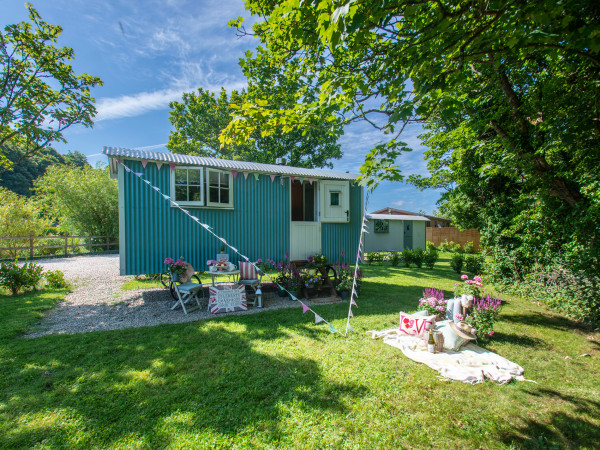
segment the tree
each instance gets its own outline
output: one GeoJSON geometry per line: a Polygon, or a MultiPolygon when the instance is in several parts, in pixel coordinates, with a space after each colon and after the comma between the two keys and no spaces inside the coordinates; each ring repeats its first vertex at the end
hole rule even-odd
{"type": "Polygon", "coordinates": [[[38,200],[46,213],[63,227],[75,232],[90,235],[109,236],[113,238],[118,238],[118,190],[117,181],[110,178],[108,168],[93,168],[89,166],[80,167],[65,165],[55,165],[49,167],[45,175],[35,181],[34,186],[38,200]]]}
{"type": "MultiPolygon", "coordinates": [[[[36,203],[30,199],[16,194],[4,188],[0,187],[0,236],[7,237],[28,237],[31,233],[35,236],[40,236],[49,225],[49,221],[41,216],[41,212],[36,203]]],[[[6,252],[10,257],[15,258],[19,252],[16,248],[28,246],[29,240],[25,240],[11,239],[2,241],[1,247],[10,248],[6,252]]]]}
{"type": "MultiPolygon", "coordinates": [[[[419,121],[429,130],[425,136],[431,177],[410,177],[418,187],[441,187],[447,189],[442,206],[453,222],[465,227],[478,226],[490,248],[526,257],[517,261],[526,271],[536,257],[547,263],[556,253],[568,254],[573,264],[582,265],[592,273],[600,270],[600,242],[597,225],[600,219],[600,186],[595,175],[600,162],[600,4],[589,0],[512,2],[508,0],[460,2],[456,0],[412,1],[297,2],[292,0],[279,2],[248,1],[249,11],[266,19],[253,26],[253,32],[261,40],[261,49],[250,63],[259,65],[268,61],[279,66],[281,71],[293,77],[305,74],[304,81],[319,92],[318,101],[280,110],[257,101],[244,105],[221,137],[225,144],[249,136],[265,120],[275,127],[299,127],[316,114],[342,118],[344,122],[367,121],[390,137],[371,151],[361,169],[372,188],[382,178],[399,177],[392,162],[407,147],[400,141],[402,129],[412,121],[419,121]]],[[[232,22],[244,34],[243,19],[232,22]]]]}
{"type": "Polygon", "coordinates": [[[12,170],[8,170],[0,171],[0,186],[4,187],[20,195],[28,197],[33,196],[33,181],[44,174],[47,168],[52,165],[57,164],[61,165],[68,164],[80,167],[88,165],[86,157],[78,152],[71,152],[65,155],[60,154],[52,148],[48,147],[42,149],[32,156],[23,160],[26,151],[18,146],[6,145],[3,148],[3,152],[8,161],[13,164],[12,170]],[[15,164],[20,160],[20,164],[15,164]]]}
{"type": "MultiPolygon", "coordinates": [[[[74,60],[74,52],[72,48],[55,46],[62,31],[62,27],[44,22],[33,6],[27,4],[30,21],[6,26],[0,34],[0,66],[2,70],[0,74],[0,147],[6,144],[19,145],[26,149],[23,157],[28,157],[54,142],[66,142],[62,131],[75,124],[81,124],[86,127],[91,127],[96,110],[89,89],[102,84],[101,80],[97,77],[86,74],[76,75],[68,61],[74,60]]],[[[10,167],[9,163],[0,151],[0,166],[10,167]]]]}
{"type": "MultiPolygon", "coordinates": [[[[219,140],[220,132],[228,126],[238,108],[259,91],[264,95],[268,95],[271,101],[281,104],[295,100],[289,90],[285,95],[282,87],[276,88],[266,83],[261,86],[250,86],[248,91],[232,91],[229,96],[224,88],[218,96],[200,88],[197,93],[184,93],[181,102],[171,102],[170,120],[175,129],[170,135],[168,147],[171,152],[204,156],[251,161],[274,164],[277,158],[285,158],[290,165],[304,167],[332,167],[330,160],[341,158],[340,145],[336,143],[341,131],[339,126],[316,125],[319,119],[314,119],[315,125],[304,130],[276,131],[271,134],[264,133],[262,127],[250,135],[245,141],[222,146],[219,140]]],[[[291,82],[284,85],[291,90],[291,82]]]]}

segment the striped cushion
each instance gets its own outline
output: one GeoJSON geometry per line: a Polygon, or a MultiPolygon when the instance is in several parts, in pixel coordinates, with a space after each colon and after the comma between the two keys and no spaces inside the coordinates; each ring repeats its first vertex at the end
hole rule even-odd
{"type": "Polygon", "coordinates": [[[240,262],[239,264],[240,276],[240,280],[254,280],[258,279],[258,274],[256,269],[251,262],[240,262]]]}

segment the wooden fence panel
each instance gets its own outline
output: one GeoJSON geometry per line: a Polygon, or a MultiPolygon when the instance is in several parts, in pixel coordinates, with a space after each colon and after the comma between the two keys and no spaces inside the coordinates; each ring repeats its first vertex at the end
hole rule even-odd
{"type": "Polygon", "coordinates": [[[16,237],[0,237],[0,258],[19,256],[19,257],[50,256],[61,253],[66,256],[73,253],[78,253],[74,250],[81,248],[87,250],[90,254],[98,247],[102,250],[108,251],[113,247],[118,247],[118,242],[111,242],[110,236],[68,236],[58,235],[34,236],[32,233],[28,236],[16,237]],[[34,245],[35,240],[43,240],[47,242],[54,240],[55,245],[34,245]],[[38,250],[49,250],[47,249],[56,250],[51,252],[41,252],[38,250]],[[99,240],[94,244],[93,239],[99,240]]]}
{"type": "Polygon", "coordinates": [[[446,227],[442,228],[434,227],[426,227],[426,240],[434,243],[434,245],[438,246],[445,241],[457,243],[464,247],[467,242],[473,242],[475,251],[480,251],[480,239],[481,235],[477,229],[469,229],[462,231],[455,227],[446,227]]]}

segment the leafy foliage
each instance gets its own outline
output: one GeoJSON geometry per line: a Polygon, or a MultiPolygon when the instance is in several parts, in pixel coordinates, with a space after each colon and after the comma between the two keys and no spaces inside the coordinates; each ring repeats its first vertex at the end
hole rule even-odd
{"type": "MultiPolygon", "coordinates": [[[[218,96],[200,88],[197,93],[184,93],[181,102],[171,102],[170,120],[175,129],[170,135],[168,147],[172,152],[229,159],[233,159],[275,164],[277,158],[285,158],[290,165],[302,167],[332,167],[330,160],[341,158],[340,144],[335,143],[340,134],[339,129],[335,129],[330,126],[324,126],[315,119],[313,125],[303,130],[290,130],[268,133],[262,128],[251,134],[245,141],[221,146],[219,139],[220,132],[229,125],[235,112],[260,88],[250,85],[250,92],[233,91],[229,96],[223,88],[218,96]]],[[[275,109],[294,100],[289,80],[276,88],[268,83],[263,83],[261,87],[269,92],[263,92],[275,109]]]]}
{"type": "Polygon", "coordinates": [[[56,270],[52,271],[48,270],[43,272],[43,276],[46,280],[49,287],[53,289],[63,289],[68,287],[68,284],[64,277],[64,273],[60,270],[56,270]]]}
{"type": "Polygon", "coordinates": [[[484,264],[485,260],[484,256],[480,254],[468,254],[464,259],[466,271],[473,275],[480,275],[483,271],[484,264]]]}
{"type": "Polygon", "coordinates": [[[24,288],[30,288],[35,289],[42,277],[43,266],[31,262],[27,263],[27,262],[19,266],[18,261],[15,260],[14,262],[10,261],[0,263],[0,285],[9,289],[13,295],[17,294],[24,288]]]}
{"type": "MultiPolygon", "coordinates": [[[[38,236],[43,234],[45,228],[49,226],[50,222],[41,215],[41,210],[36,202],[30,199],[18,195],[4,188],[0,187],[0,236],[5,237],[27,237],[31,234],[38,236]]],[[[10,239],[1,241],[0,246],[9,250],[1,252],[3,257],[6,254],[12,258],[15,258],[19,252],[16,248],[28,246],[28,240],[10,239]]]]}
{"type": "Polygon", "coordinates": [[[0,169],[0,186],[4,187],[20,195],[30,197],[33,193],[33,181],[44,174],[48,167],[55,164],[62,165],[68,164],[78,167],[82,167],[88,165],[86,156],[78,152],[71,152],[64,155],[60,154],[50,147],[43,148],[30,157],[26,159],[26,151],[18,146],[6,145],[1,149],[4,155],[12,166],[11,170],[4,170],[0,169]]]}
{"type": "Polygon", "coordinates": [[[431,248],[428,248],[424,253],[423,257],[423,261],[426,267],[430,269],[433,269],[439,257],[438,252],[435,248],[435,247],[431,248]]]}
{"type": "Polygon", "coordinates": [[[424,250],[421,248],[417,248],[413,250],[412,258],[412,262],[416,265],[417,268],[422,268],[423,263],[425,254],[424,250]]]}
{"type": "Polygon", "coordinates": [[[43,177],[35,181],[35,189],[40,203],[51,217],[60,222],[62,226],[80,233],[118,238],[118,190],[117,181],[110,178],[108,168],[93,168],[89,166],[80,168],[72,166],[50,166],[43,177]]]}
{"type": "Polygon", "coordinates": [[[464,255],[461,253],[456,253],[452,255],[450,263],[451,266],[454,271],[455,272],[459,274],[462,272],[462,268],[464,263],[464,255]]]}
{"type": "MultiPolygon", "coordinates": [[[[28,4],[30,22],[23,22],[13,25],[7,25],[0,34],[0,127],[0,151],[5,144],[21,145],[26,149],[24,157],[31,156],[40,149],[49,145],[53,142],[66,142],[62,131],[75,124],[80,124],[86,127],[92,127],[92,119],[96,112],[93,99],[90,94],[90,89],[103,83],[99,78],[86,74],[76,75],[70,63],[74,58],[74,50],[68,47],[59,47],[55,45],[62,32],[61,26],[46,23],[32,6],[28,4]]],[[[0,165],[11,167],[9,162],[0,152],[0,165]]]]}

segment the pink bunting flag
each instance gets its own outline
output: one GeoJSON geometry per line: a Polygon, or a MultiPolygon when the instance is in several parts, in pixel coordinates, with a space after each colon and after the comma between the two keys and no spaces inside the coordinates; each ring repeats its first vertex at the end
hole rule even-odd
{"type": "Polygon", "coordinates": [[[292,183],[295,181],[295,177],[294,176],[290,176],[290,179],[292,183]]]}
{"type": "Polygon", "coordinates": [[[237,253],[238,253],[238,250],[235,248],[230,246],[231,250],[237,253]]]}
{"type": "Polygon", "coordinates": [[[312,186],[313,182],[313,178],[309,178],[309,182],[312,186]]]}
{"type": "Polygon", "coordinates": [[[157,161],[156,163],[155,161],[158,170],[160,171],[161,167],[162,167],[163,163],[159,161],[157,161]]]}
{"type": "Polygon", "coordinates": [[[271,181],[273,182],[275,178],[276,175],[274,174],[270,174],[271,181]]]}
{"type": "Polygon", "coordinates": [[[315,313],[315,324],[317,324],[324,321],[324,319],[322,317],[315,313]]]}
{"type": "Polygon", "coordinates": [[[146,159],[142,159],[140,160],[143,167],[144,168],[146,168],[147,163],[148,165],[148,160],[146,159]]]}
{"type": "Polygon", "coordinates": [[[131,172],[131,168],[130,170],[126,165],[123,164],[124,169],[128,172],[131,172]]]}
{"type": "Polygon", "coordinates": [[[302,303],[303,314],[310,310],[309,308],[306,304],[302,303]]]}
{"type": "Polygon", "coordinates": [[[119,159],[115,159],[116,163],[118,164],[122,164],[122,163],[119,159]]]}
{"type": "Polygon", "coordinates": [[[244,177],[246,180],[248,176],[248,172],[243,172],[244,177]]]}
{"type": "Polygon", "coordinates": [[[351,299],[351,305],[357,306],[356,301],[355,303],[354,299],[351,299]]]}
{"type": "Polygon", "coordinates": [[[176,164],[174,163],[169,163],[170,169],[171,171],[175,171],[176,164]]]}
{"type": "Polygon", "coordinates": [[[239,171],[233,170],[231,172],[233,176],[234,179],[236,179],[238,172],[239,171]]]}

